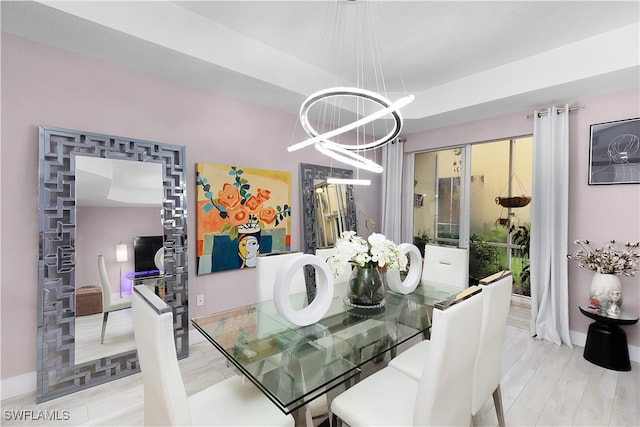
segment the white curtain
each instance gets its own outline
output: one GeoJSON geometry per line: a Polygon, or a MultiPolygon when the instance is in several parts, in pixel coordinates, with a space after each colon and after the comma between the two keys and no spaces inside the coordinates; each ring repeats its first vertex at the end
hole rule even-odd
{"type": "Polygon", "coordinates": [[[382,159],[384,169],[382,179],[382,218],[381,233],[397,244],[402,242],[401,227],[402,185],[403,147],[401,140],[396,140],[383,146],[383,152],[382,159]]]}
{"type": "Polygon", "coordinates": [[[568,105],[560,108],[552,107],[547,110],[534,112],[533,175],[531,212],[530,270],[531,288],[531,333],[539,338],[551,341],[559,345],[564,344],[572,346],[569,332],[567,252],[568,248],[568,160],[569,156],[568,105]]]}

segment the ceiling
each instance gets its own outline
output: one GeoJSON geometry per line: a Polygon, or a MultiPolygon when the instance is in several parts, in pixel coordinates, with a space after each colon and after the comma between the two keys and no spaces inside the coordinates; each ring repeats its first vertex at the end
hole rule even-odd
{"type": "Polygon", "coordinates": [[[405,118],[404,134],[437,127],[576,100],[593,95],[639,86],[640,2],[636,1],[347,1],[343,0],[321,1],[298,0],[294,1],[46,2],[2,1],[2,31],[227,95],[296,114],[303,100],[311,93],[332,85],[350,86],[355,84],[355,58],[362,52],[363,75],[381,64],[388,99],[395,100],[411,92],[417,99],[402,110],[405,118]],[[371,39],[378,44],[370,51],[380,56],[380,61],[370,61],[367,49],[357,49],[355,43],[365,44],[371,39]]]}

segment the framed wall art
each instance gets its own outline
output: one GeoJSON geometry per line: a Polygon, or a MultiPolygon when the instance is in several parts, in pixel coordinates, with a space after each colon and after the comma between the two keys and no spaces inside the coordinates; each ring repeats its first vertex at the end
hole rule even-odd
{"type": "Polygon", "coordinates": [[[611,184],[640,183],[640,118],[635,118],[624,120],[590,125],[589,184],[611,184]]]}
{"type": "Polygon", "coordinates": [[[199,275],[234,269],[239,269],[255,267],[257,254],[290,250],[291,184],[291,172],[257,169],[234,166],[196,163],[196,185],[197,271],[199,275]]]}

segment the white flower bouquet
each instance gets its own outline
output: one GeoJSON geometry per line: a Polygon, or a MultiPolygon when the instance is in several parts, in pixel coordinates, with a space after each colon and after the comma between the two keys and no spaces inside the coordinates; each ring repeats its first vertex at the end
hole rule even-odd
{"type": "Polygon", "coordinates": [[[591,248],[589,240],[577,240],[573,242],[582,248],[567,257],[578,262],[579,267],[586,268],[602,274],[611,274],[629,276],[634,276],[638,270],[640,259],[640,242],[625,244],[624,249],[615,249],[615,240],[612,240],[604,246],[596,249],[591,248]]]}
{"type": "Polygon", "coordinates": [[[329,261],[329,266],[335,278],[343,272],[346,265],[349,264],[360,267],[372,266],[376,266],[383,271],[388,268],[397,268],[401,271],[406,271],[408,262],[407,258],[398,248],[396,244],[389,240],[384,235],[377,233],[372,233],[366,240],[359,236],[357,236],[355,231],[344,231],[336,242],[336,253],[329,261]]]}

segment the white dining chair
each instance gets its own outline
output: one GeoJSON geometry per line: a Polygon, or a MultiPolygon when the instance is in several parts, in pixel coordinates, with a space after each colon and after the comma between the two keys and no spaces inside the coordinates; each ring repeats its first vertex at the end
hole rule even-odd
{"type": "MultiPolygon", "coordinates": [[[[504,427],[504,417],[500,389],[502,354],[502,345],[510,304],[512,289],[512,274],[508,271],[501,271],[480,281],[480,286],[485,294],[483,308],[480,339],[474,363],[471,413],[474,417],[491,395],[493,398],[499,425],[504,427]]],[[[419,379],[423,374],[424,362],[433,350],[433,341],[425,340],[409,348],[389,362],[389,366],[415,379],[419,379]]]]}
{"type": "MultiPolygon", "coordinates": [[[[261,254],[257,257],[256,268],[257,292],[258,302],[261,302],[273,299],[273,293],[276,277],[279,271],[289,260],[301,257],[304,253],[298,250],[294,252],[277,252],[261,254]]],[[[289,292],[293,293],[306,292],[306,285],[304,277],[304,273],[301,268],[292,279],[289,292]]]]}
{"type": "Polygon", "coordinates": [[[110,281],[107,272],[103,255],[98,255],[98,267],[103,299],[103,317],[101,335],[101,344],[103,344],[109,314],[116,311],[131,308],[132,303],[131,298],[112,298],[110,281]]]}
{"type": "Polygon", "coordinates": [[[466,426],[470,424],[472,376],[475,356],[480,333],[480,321],[482,312],[483,296],[479,287],[473,287],[466,297],[447,307],[434,307],[432,339],[432,349],[427,359],[423,361],[423,374],[419,380],[411,377],[394,368],[387,367],[371,375],[335,397],[331,404],[332,418],[332,425],[336,426],[339,419],[351,426],[406,426],[415,425],[466,426]]]}
{"type": "Polygon", "coordinates": [[[170,307],[149,289],[143,285],[134,286],[132,300],[134,333],[143,382],[144,396],[144,425],[149,426],[187,426],[194,425],[211,426],[215,425],[232,426],[294,426],[293,416],[286,415],[281,411],[251,383],[244,384],[239,376],[233,376],[211,386],[191,396],[187,397],[177,358],[173,332],[173,315],[170,307]]]}
{"type": "Polygon", "coordinates": [[[468,271],[469,258],[467,249],[448,246],[431,245],[427,244],[424,251],[424,261],[421,280],[422,284],[435,284],[436,287],[440,284],[450,287],[462,289],[466,288],[469,284],[468,271]]]}

